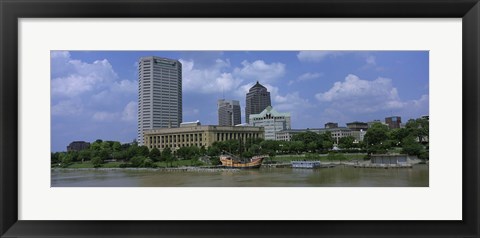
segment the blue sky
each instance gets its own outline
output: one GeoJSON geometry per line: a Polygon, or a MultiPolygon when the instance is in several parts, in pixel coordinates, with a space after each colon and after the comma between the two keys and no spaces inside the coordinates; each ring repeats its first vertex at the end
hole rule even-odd
{"type": "Polygon", "coordinates": [[[429,55],[427,51],[141,51],[51,51],[51,123],[52,151],[64,151],[70,142],[76,140],[93,141],[97,139],[130,142],[136,138],[137,96],[137,60],[143,56],[157,56],[181,60],[183,67],[183,121],[191,121],[200,120],[203,125],[217,124],[217,100],[222,98],[239,100],[242,108],[242,122],[244,122],[245,93],[257,80],[270,90],[273,107],[280,112],[290,112],[292,119],[292,129],[324,127],[325,122],[338,122],[340,126],[353,121],[369,121],[395,115],[401,116],[403,121],[429,114],[429,55]]]}

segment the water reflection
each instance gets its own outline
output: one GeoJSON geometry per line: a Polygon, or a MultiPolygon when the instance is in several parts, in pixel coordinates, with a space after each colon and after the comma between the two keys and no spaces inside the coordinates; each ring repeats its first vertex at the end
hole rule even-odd
{"type": "Polygon", "coordinates": [[[258,170],[244,170],[237,172],[228,171],[210,172],[167,172],[160,170],[124,170],[120,169],[114,170],[52,170],[51,183],[53,187],[429,187],[429,171],[427,165],[417,165],[410,169],[373,169],[338,166],[334,168],[311,169],[271,168],[262,168],[258,170]]]}

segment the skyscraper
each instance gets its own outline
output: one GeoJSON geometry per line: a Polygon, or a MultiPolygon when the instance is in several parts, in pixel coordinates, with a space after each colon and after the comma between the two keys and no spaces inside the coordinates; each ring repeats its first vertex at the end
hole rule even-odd
{"type": "Polygon", "coordinates": [[[151,56],[139,58],[139,70],[138,75],[139,79],[138,86],[138,136],[137,141],[140,145],[144,145],[143,131],[148,129],[161,128],[178,127],[182,120],[182,66],[179,61],[160,57],[151,56]]]}
{"type": "Polygon", "coordinates": [[[258,114],[262,112],[267,106],[271,106],[270,92],[267,91],[267,88],[262,85],[257,81],[257,82],[253,87],[249,89],[249,91],[246,95],[246,106],[245,110],[246,118],[246,123],[250,123],[249,120],[249,116],[252,114],[258,114]]]}
{"type": "Polygon", "coordinates": [[[241,124],[241,110],[240,106],[239,101],[235,100],[229,100],[222,99],[218,100],[218,125],[223,126],[234,126],[240,124],[241,124]]]}

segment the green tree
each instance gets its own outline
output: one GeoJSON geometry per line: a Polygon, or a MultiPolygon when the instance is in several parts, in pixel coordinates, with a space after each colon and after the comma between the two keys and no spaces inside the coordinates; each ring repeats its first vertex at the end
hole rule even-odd
{"type": "Polygon", "coordinates": [[[217,156],[221,153],[220,149],[216,146],[212,145],[213,146],[208,147],[206,154],[209,156],[217,156]]]}
{"type": "Polygon", "coordinates": [[[316,142],[312,141],[313,142],[309,142],[306,146],[307,150],[311,152],[315,152],[318,147],[318,144],[316,142]]]}
{"type": "Polygon", "coordinates": [[[207,151],[204,145],[203,144],[200,148],[200,152],[199,150],[200,155],[202,155],[202,156],[206,155],[207,151]]]}
{"type": "Polygon", "coordinates": [[[355,142],[355,138],[352,136],[349,136],[345,137],[339,138],[339,147],[343,149],[350,149],[355,147],[354,140],[355,142]]]}
{"type": "Polygon", "coordinates": [[[388,148],[389,150],[389,143],[387,143],[388,137],[388,130],[389,132],[388,126],[384,125],[380,123],[374,123],[371,128],[368,129],[366,134],[364,138],[364,140],[366,143],[368,153],[384,153],[388,148]]]}
{"type": "Polygon", "coordinates": [[[161,153],[158,148],[152,148],[154,149],[150,150],[149,154],[149,158],[154,161],[160,161],[161,153]]]}
{"type": "Polygon", "coordinates": [[[93,164],[94,168],[97,168],[101,166],[104,162],[101,157],[97,156],[96,156],[92,158],[91,163],[93,164]]]}
{"type": "Polygon", "coordinates": [[[304,151],[305,151],[305,146],[302,141],[292,141],[291,146],[291,151],[299,154],[300,153],[304,151]]]}
{"type": "Polygon", "coordinates": [[[414,155],[419,156],[424,152],[424,148],[423,145],[416,141],[416,137],[412,136],[409,136],[402,140],[402,153],[405,153],[409,155],[414,155]]]}
{"type": "Polygon", "coordinates": [[[420,143],[424,142],[424,140],[428,138],[429,132],[429,121],[425,119],[421,118],[417,118],[419,119],[412,119],[407,122],[405,127],[408,132],[409,137],[410,136],[414,136],[420,143]]]}
{"type": "Polygon", "coordinates": [[[51,163],[53,164],[57,164],[57,163],[61,162],[59,154],[60,156],[60,153],[58,152],[54,152],[56,153],[51,153],[51,163]]]}
{"type": "Polygon", "coordinates": [[[143,156],[134,156],[134,157],[130,159],[130,162],[133,167],[143,167],[144,163],[144,162],[147,158],[143,156]]]}
{"type": "Polygon", "coordinates": [[[143,145],[144,146],[138,146],[136,149],[136,155],[139,156],[147,157],[149,155],[149,151],[148,147],[143,145]]]}
{"type": "Polygon", "coordinates": [[[168,165],[169,162],[171,167],[173,164],[174,157],[173,157],[171,149],[169,147],[165,148],[162,152],[162,153],[161,157],[166,161],[167,165],[168,165]]]}
{"type": "Polygon", "coordinates": [[[86,161],[90,160],[91,159],[91,155],[92,153],[90,149],[85,149],[87,150],[82,150],[80,151],[78,156],[78,160],[83,162],[86,161]]]}
{"type": "Polygon", "coordinates": [[[112,148],[113,152],[117,152],[122,150],[122,146],[120,142],[116,141],[114,143],[113,141],[112,148]]]}

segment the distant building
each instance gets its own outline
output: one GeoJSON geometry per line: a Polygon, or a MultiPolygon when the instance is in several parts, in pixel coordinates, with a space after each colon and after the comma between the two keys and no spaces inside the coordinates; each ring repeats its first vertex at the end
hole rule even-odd
{"type": "Polygon", "coordinates": [[[386,125],[388,124],[381,122],[383,121],[377,120],[372,120],[374,121],[367,122],[368,128],[371,128],[373,124],[378,123],[386,125]]]}
{"type": "Polygon", "coordinates": [[[357,142],[359,141],[363,141],[363,138],[366,132],[354,131],[348,128],[344,127],[339,127],[335,128],[317,128],[297,129],[293,129],[283,130],[276,133],[276,139],[280,141],[291,141],[291,138],[296,134],[297,134],[310,131],[318,134],[322,134],[328,132],[330,132],[334,141],[334,142],[338,144],[340,138],[344,137],[351,136],[355,138],[357,142]]]}
{"type": "Polygon", "coordinates": [[[190,123],[184,124],[182,123],[179,128],[163,128],[148,130],[144,132],[145,145],[150,149],[156,148],[162,151],[166,148],[170,148],[173,152],[182,147],[195,146],[209,148],[215,141],[239,140],[244,142],[248,139],[253,138],[264,138],[264,129],[260,127],[230,126],[202,125],[195,125],[195,123],[190,123]]]}
{"type": "Polygon", "coordinates": [[[160,57],[151,56],[149,57],[143,57],[139,59],[138,74],[138,123],[137,140],[139,145],[144,145],[144,140],[143,132],[150,129],[161,128],[178,127],[182,120],[182,65],[179,61],[160,57]]]}
{"type": "Polygon", "coordinates": [[[389,127],[391,129],[401,128],[401,117],[397,116],[391,116],[393,117],[389,117],[385,118],[385,122],[389,127]]]}
{"type": "Polygon", "coordinates": [[[262,112],[267,106],[271,106],[271,103],[270,92],[267,91],[267,88],[262,85],[257,81],[257,82],[254,86],[250,88],[248,93],[246,95],[246,106],[245,110],[246,118],[246,123],[250,123],[249,119],[251,114],[258,114],[262,112]]]}
{"type": "Polygon", "coordinates": [[[218,100],[218,125],[223,126],[234,126],[240,124],[241,124],[241,110],[240,106],[239,101],[235,100],[227,100],[222,99],[218,100]]]}
{"type": "Polygon", "coordinates": [[[200,126],[201,124],[199,120],[192,122],[182,122],[180,125],[180,127],[191,127],[200,126]]]}
{"type": "Polygon", "coordinates": [[[73,141],[67,146],[67,150],[68,152],[73,151],[80,151],[89,148],[90,144],[89,142],[81,141],[73,141]]]}
{"type": "Polygon", "coordinates": [[[275,110],[270,106],[268,106],[262,112],[258,114],[254,114],[250,115],[249,121],[251,126],[260,127],[264,127],[265,133],[265,140],[276,140],[276,133],[277,133],[283,130],[291,129],[291,120],[290,113],[280,113],[275,110]]]}
{"type": "Polygon", "coordinates": [[[346,123],[347,127],[352,130],[355,131],[365,131],[369,129],[368,123],[355,121],[354,122],[346,123]]]}
{"type": "Polygon", "coordinates": [[[338,128],[338,123],[329,122],[325,124],[325,128],[338,128]]]}

